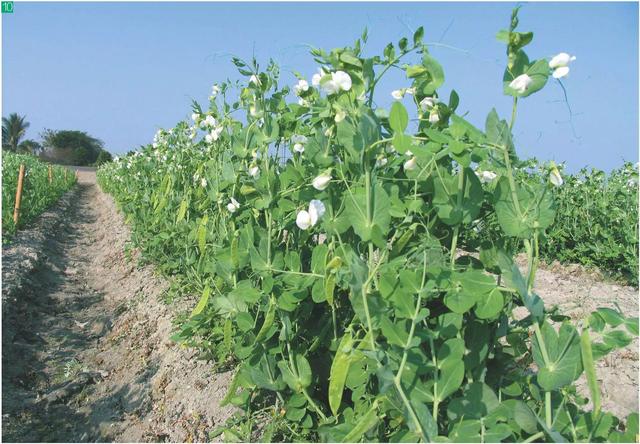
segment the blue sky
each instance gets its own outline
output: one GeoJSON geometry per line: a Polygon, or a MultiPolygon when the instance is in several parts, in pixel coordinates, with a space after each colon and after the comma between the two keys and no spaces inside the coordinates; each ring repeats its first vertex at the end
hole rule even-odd
{"type": "MultiPolygon", "coordinates": [[[[510,114],[511,100],[502,94],[502,74],[505,63],[504,45],[495,40],[496,31],[507,27],[513,3],[25,3],[15,2],[14,15],[2,15],[3,77],[2,114],[23,113],[32,124],[27,137],[37,139],[43,128],[83,130],[103,140],[110,152],[121,153],[150,142],[157,128],[170,127],[190,114],[191,98],[205,102],[214,81],[241,78],[230,61],[231,54],[247,59],[254,54],[264,67],[271,56],[282,66],[283,80],[294,83],[292,69],[311,77],[316,68],[307,45],[328,49],[353,43],[365,26],[370,30],[366,54],[380,53],[387,43],[411,34],[419,25],[425,27],[425,41],[447,46],[433,46],[431,52],[445,68],[446,81],[440,93],[445,98],[453,87],[461,97],[459,112],[468,111],[467,118],[480,128],[493,105],[504,118],[510,114]]],[[[562,50],[578,56],[565,83],[572,117],[559,85],[552,80],[543,91],[522,101],[514,131],[519,155],[566,162],[570,172],[587,165],[609,170],[627,160],[638,161],[638,3],[522,3],[519,30],[535,32],[534,42],[526,48],[531,58],[549,57],[562,50]]],[[[379,86],[378,104],[385,106],[391,103],[390,91],[409,84],[399,76],[391,76],[379,86]]]]}

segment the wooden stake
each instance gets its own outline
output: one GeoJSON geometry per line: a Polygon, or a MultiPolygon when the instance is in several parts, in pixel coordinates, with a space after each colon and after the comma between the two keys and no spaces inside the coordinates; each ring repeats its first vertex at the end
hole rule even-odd
{"type": "Polygon", "coordinates": [[[48,173],[49,183],[52,184],[53,178],[52,166],[50,164],[48,167],[48,173]]]}
{"type": "Polygon", "coordinates": [[[64,178],[66,184],[67,178],[67,171],[68,171],[65,167],[64,172],[64,178]]]}
{"type": "Polygon", "coordinates": [[[13,217],[14,223],[17,227],[19,216],[21,198],[23,186],[23,182],[25,170],[24,164],[21,164],[19,170],[18,184],[17,186],[15,204],[13,217]]]}

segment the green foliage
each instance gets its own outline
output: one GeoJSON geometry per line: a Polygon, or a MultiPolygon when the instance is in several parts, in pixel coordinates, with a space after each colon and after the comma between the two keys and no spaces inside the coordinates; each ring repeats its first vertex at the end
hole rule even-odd
{"type": "MultiPolygon", "coordinates": [[[[193,103],[193,126],[184,120],[168,131],[160,130],[152,144],[99,168],[98,183],[115,198],[131,225],[133,242],[164,272],[178,278],[186,293],[201,295],[190,316],[185,316],[173,339],[201,349],[205,357],[237,365],[236,374],[223,404],[233,404],[247,413],[214,432],[230,440],[251,440],[253,417],[266,423],[261,440],[354,442],[361,441],[603,441],[611,435],[624,440],[627,430],[608,412],[584,412],[573,383],[593,361],[628,343],[637,332],[637,321],[603,309],[578,328],[567,322],[557,326],[532,288],[540,247],[557,211],[547,172],[533,182],[519,175],[510,124],[491,111],[485,133],[454,113],[459,99],[454,93],[447,104],[437,98],[445,71],[428,53],[421,27],[412,38],[388,45],[381,56],[365,58],[360,51],[367,32],[350,47],[311,51],[322,70],[311,84],[296,84],[297,103],[289,101],[289,87],[280,87],[279,69],[272,62],[262,71],[256,61],[232,60],[246,80],[232,96],[230,82],[215,86],[207,108],[193,103]],[[412,91],[410,109],[396,102],[389,111],[373,105],[376,86],[384,72],[393,68],[403,70],[412,91]],[[497,212],[501,213],[492,242],[481,247],[480,259],[456,253],[462,234],[486,221],[497,212]],[[528,272],[522,275],[509,253],[523,245],[530,252],[528,272]],[[586,328],[594,333],[591,358],[583,354],[586,328]],[[514,310],[523,305],[530,313],[523,319],[514,318],[514,310]]],[[[516,34],[516,13],[505,36],[514,63],[531,33],[516,34]]],[[[540,69],[541,62],[521,69],[540,69]]]]}
{"type": "Polygon", "coordinates": [[[27,224],[58,200],[62,195],[76,183],[75,174],[70,170],[65,181],[65,168],[55,165],[53,167],[53,182],[49,185],[48,172],[49,164],[42,162],[30,155],[2,152],[2,159],[2,226],[3,241],[7,241],[12,234],[19,228],[27,224]],[[13,223],[13,213],[15,202],[19,168],[20,164],[25,164],[25,174],[18,227],[13,223]]]}
{"type": "MultiPolygon", "coordinates": [[[[578,263],[590,267],[596,267],[615,278],[623,279],[633,285],[638,286],[638,261],[639,249],[638,226],[638,171],[636,166],[628,162],[609,173],[594,169],[582,169],[576,174],[563,174],[563,186],[550,188],[544,197],[546,209],[551,209],[552,202],[555,209],[555,218],[544,218],[549,224],[539,248],[541,257],[548,262],[557,260],[563,263],[578,263]]],[[[474,230],[465,233],[463,244],[471,249],[498,237],[503,229],[515,236],[521,228],[526,236],[527,224],[519,226],[509,199],[508,185],[503,177],[496,185],[496,196],[501,196],[494,205],[485,205],[483,209],[484,217],[476,223],[474,230]]],[[[540,188],[540,177],[548,175],[548,167],[533,160],[519,163],[516,175],[531,189],[540,188]]],[[[549,211],[540,206],[541,211],[549,211]]]]}
{"type": "Polygon", "coordinates": [[[103,142],[89,135],[85,132],[73,130],[45,130],[41,135],[43,142],[44,152],[41,157],[53,162],[68,165],[85,166],[94,164],[99,165],[98,161],[102,162],[107,161],[110,156],[109,153],[104,154],[103,142]]]}
{"type": "Polygon", "coordinates": [[[545,259],[582,264],[597,267],[617,277],[621,277],[638,286],[638,257],[639,253],[638,218],[638,170],[632,163],[625,163],[621,168],[613,170],[609,174],[593,169],[589,171],[583,169],[577,174],[566,177],[564,185],[555,191],[554,196],[558,207],[555,223],[548,232],[541,253],[545,259]]]}
{"type": "Polygon", "coordinates": [[[17,152],[20,145],[20,140],[25,136],[27,128],[31,125],[26,120],[26,116],[20,116],[16,113],[12,113],[7,117],[2,117],[2,149],[10,151],[17,152]]]}

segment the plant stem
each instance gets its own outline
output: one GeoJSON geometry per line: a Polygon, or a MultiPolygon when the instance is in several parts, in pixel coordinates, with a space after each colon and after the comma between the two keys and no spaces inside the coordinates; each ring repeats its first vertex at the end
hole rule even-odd
{"type": "Polygon", "coordinates": [[[544,432],[539,432],[535,434],[526,439],[527,440],[521,441],[524,443],[529,443],[535,441],[536,439],[544,437],[544,432]]]}
{"type": "Polygon", "coordinates": [[[545,392],[545,415],[546,425],[549,430],[552,426],[552,419],[551,398],[551,393],[552,392],[549,391],[545,392]]]}
{"type": "MultiPolygon", "coordinates": [[[[457,203],[457,207],[460,208],[462,207],[462,201],[464,193],[464,170],[460,165],[460,170],[458,173],[458,180],[457,203]]],[[[451,268],[454,269],[455,259],[455,255],[457,246],[457,242],[459,234],[459,224],[454,227],[454,229],[450,253],[450,260],[451,268]]]]}

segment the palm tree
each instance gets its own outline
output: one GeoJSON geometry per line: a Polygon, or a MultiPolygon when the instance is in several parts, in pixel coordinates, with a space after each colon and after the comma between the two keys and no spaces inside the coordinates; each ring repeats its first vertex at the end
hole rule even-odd
{"type": "Polygon", "coordinates": [[[17,151],[21,139],[26,135],[26,131],[30,124],[25,120],[27,116],[20,116],[16,113],[11,113],[8,118],[2,117],[2,144],[3,148],[13,151],[17,151]]]}

